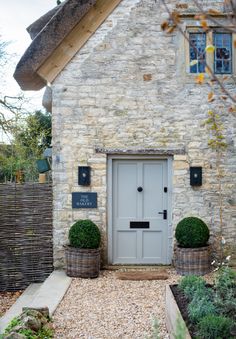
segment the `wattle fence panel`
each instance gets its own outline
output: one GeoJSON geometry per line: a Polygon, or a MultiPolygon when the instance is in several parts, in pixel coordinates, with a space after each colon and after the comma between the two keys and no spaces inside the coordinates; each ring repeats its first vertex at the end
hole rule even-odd
{"type": "Polygon", "coordinates": [[[50,184],[27,183],[25,184],[0,184],[0,291],[13,291],[23,289],[33,282],[42,282],[53,271],[53,249],[52,210],[52,188],[50,184]]]}

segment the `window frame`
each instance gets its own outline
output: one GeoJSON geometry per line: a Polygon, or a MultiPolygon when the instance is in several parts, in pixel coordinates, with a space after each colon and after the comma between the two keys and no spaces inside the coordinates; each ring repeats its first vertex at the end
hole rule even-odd
{"type": "MultiPolygon", "coordinates": [[[[194,74],[203,73],[201,72],[193,72],[191,71],[191,67],[195,67],[194,66],[190,66],[190,62],[192,61],[191,58],[191,47],[192,47],[190,43],[191,39],[190,40],[190,35],[196,35],[198,34],[204,36],[204,39],[202,40],[206,40],[203,42],[205,42],[205,46],[207,45],[207,33],[202,31],[197,31],[199,32],[189,32],[188,36],[189,40],[189,73],[194,74]]],[[[205,66],[206,62],[206,56],[205,47],[204,48],[204,59],[203,63],[204,65],[202,66],[205,66]]],[[[197,55],[197,56],[198,59],[195,60],[201,60],[198,56],[198,52],[199,51],[195,52],[197,55]]],[[[197,69],[201,66],[197,64],[197,66],[196,64],[197,69]]],[[[199,63],[201,61],[197,62],[199,63]]]]}
{"type": "MultiPolygon", "coordinates": [[[[214,44],[214,33],[230,33],[231,35],[231,50],[232,56],[231,73],[217,73],[213,70],[215,70],[214,65],[214,59],[215,53],[206,53],[206,63],[209,65],[216,76],[231,76],[235,75],[236,67],[236,54],[235,50],[234,43],[236,40],[236,34],[228,31],[222,28],[216,27],[211,27],[210,26],[209,31],[205,32],[201,27],[192,26],[188,26],[190,27],[187,27],[185,32],[187,36],[188,39],[189,39],[191,33],[206,33],[206,46],[213,44],[214,44]]],[[[196,73],[190,72],[190,50],[189,41],[190,40],[185,39],[186,42],[185,47],[185,63],[186,74],[194,76],[201,73],[196,73]]],[[[206,73],[205,71],[204,74],[206,73]]]]}
{"type": "Polygon", "coordinates": [[[219,75],[228,75],[233,74],[233,35],[232,33],[221,30],[214,29],[212,33],[212,36],[213,46],[215,42],[215,34],[228,34],[230,35],[231,43],[231,47],[230,45],[231,51],[231,71],[227,73],[216,72],[215,69],[215,51],[214,53],[213,68],[214,74],[219,75]]]}

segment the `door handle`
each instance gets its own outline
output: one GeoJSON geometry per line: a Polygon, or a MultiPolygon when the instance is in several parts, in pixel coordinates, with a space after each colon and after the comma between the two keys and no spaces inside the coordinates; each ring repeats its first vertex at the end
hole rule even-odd
{"type": "Polygon", "coordinates": [[[137,190],[138,192],[142,192],[143,190],[143,188],[142,187],[138,187],[137,190]]]}
{"type": "Polygon", "coordinates": [[[166,220],[167,218],[167,210],[163,210],[163,212],[158,212],[158,214],[163,214],[163,219],[166,220]]]}

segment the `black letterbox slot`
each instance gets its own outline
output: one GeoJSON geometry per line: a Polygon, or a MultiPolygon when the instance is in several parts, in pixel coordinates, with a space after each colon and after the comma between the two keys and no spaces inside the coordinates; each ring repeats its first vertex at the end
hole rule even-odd
{"type": "Polygon", "coordinates": [[[143,229],[141,228],[148,229],[149,227],[149,222],[145,221],[131,221],[130,224],[130,229],[137,229],[135,228],[143,229]]]}

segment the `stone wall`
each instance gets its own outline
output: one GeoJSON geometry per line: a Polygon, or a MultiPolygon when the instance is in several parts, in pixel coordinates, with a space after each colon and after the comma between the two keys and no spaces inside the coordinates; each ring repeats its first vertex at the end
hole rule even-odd
{"type": "MultiPolygon", "coordinates": [[[[53,84],[53,153],[54,207],[54,248],[55,266],[60,266],[63,261],[63,244],[67,242],[68,227],[78,218],[90,218],[99,225],[103,233],[104,253],[103,257],[106,262],[107,244],[107,154],[97,153],[95,148],[118,149],[157,149],[161,150],[176,149],[185,149],[185,154],[180,155],[176,154],[173,158],[173,189],[172,196],[173,218],[170,227],[175,227],[177,222],[185,216],[196,215],[204,219],[208,224],[213,235],[219,231],[218,184],[216,176],[216,163],[215,152],[208,147],[209,133],[203,123],[207,117],[209,106],[207,99],[207,85],[195,85],[194,75],[185,73],[184,37],[177,31],[169,35],[162,32],[160,25],[167,16],[166,11],[159,1],[143,0],[124,0],[77,54],[56,79],[53,84]],[[71,192],[84,191],[98,192],[98,210],[71,210],[71,192]],[[92,167],[92,180],[90,188],[78,187],[78,165],[88,165],[92,167]],[[197,189],[189,185],[189,165],[203,166],[203,185],[197,189]]],[[[229,146],[226,151],[223,160],[224,175],[223,179],[224,231],[227,241],[234,243],[236,239],[236,186],[235,165],[236,119],[223,109],[222,117],[229,146]]],[[[214,1],[215,8],[222,8],[223,1],[214,1]]],[[[167,1],[174,8],[176,1],[167,1]]]]}

